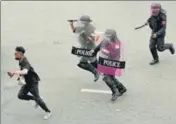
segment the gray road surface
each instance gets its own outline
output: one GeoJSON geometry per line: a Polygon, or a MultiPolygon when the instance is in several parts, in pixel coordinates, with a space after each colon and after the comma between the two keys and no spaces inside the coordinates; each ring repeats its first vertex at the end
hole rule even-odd
{"type": "MultiPolygon", "coordinates": [[[[169,51],[160,54],[161,63],[155,66],[149,66],[148,62],[152,59],[148,49],[148,42],[150,34],[150,29],[146,28],[139,31],[132,30],[136,26],[144,23],[150,14],[149,6],[151,2],[121,2],[90,2],[48,2],[2,2],[1,14],[2,18],[2,27],[1,31],[2,35],[1,48],[1,118],[2,124],[176,124],[176,89],[175,91],[176,83],[176,56],[170,55],[169,51]],[[70,54],[71,45],[77,44],[75,36],[71,32],[66,19],[77,18],[82,14],[86,14],[90,15],[99,31],[103,31],[107,28],[116,28],[119,38],[124,41],[126,48],[126,54],[127,66],[125,75],[120,79],[128,87],[128,92],[115,103],[110,102],[111,94],[85,93],[79,92],[82,88],[102,90],[109,90],[104,83],[100,80],[96,83],[93,82],[93,76],[89,73],[82,70],[77,67],[78,58],[70,54]],[[17,94],[20,87],[16,85],[16,79],[10,79],[6,74],[7,71],[18,68],[18,64],[13,58],[14,48],[18,45],[23,45],[27,50],[26,55],[43,80],[40,83],[40,91],[48,106],[52,109],[53,115],[48,121],[43,120],[44,111],[38,109],[34,109],[32,102],[21,101],[17,99],[17,94]]],[[[176,30],[176,19],[175,15],[176,7],[176,2],[161,2],[168,13],[168,18],[167,35],[166,40],[176,44],[175,28],[176,30]]]]}

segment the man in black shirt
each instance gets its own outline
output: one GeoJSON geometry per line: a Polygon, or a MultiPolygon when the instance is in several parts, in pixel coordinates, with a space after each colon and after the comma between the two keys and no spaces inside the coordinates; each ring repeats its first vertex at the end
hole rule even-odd
{"type": "MultiPolygon", "coordinates": [[[[44,119],[47,119],[52,115],[50,111],[47,107],[43,100],[41,98],[39,94],[38,84],[39,84],[40,79],[38,75],[34,70],[32,66],[30,64],[26,57],[24,56],[25,50],[24,48],[20,46],[21,47],[16,47],[15,51],[15,59],[19,61],[20,70],[18,71],[12,71],[8,73],[11,77],[15,75],[19,75],[20,77],[24,77],[25,81],[25,83],[21,88],[18,94],[18,98],[22,100],[34,100],[36,103],[36,108],[38,105],[47,113],[44,117],[44,119]],[[29,91],[32,95],[28,95],[29,91]]],[[[20,78],[17,79],[20,80],[20,78]]]]}

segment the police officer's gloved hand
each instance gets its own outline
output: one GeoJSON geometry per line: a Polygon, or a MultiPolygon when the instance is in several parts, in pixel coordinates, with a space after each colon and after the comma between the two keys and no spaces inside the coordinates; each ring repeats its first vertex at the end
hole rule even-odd
{"type": "Polygon", "coordinates": [[[97,54],[98,52],[94,50],[92,54],[93,56],[97,56],[97,54]]]}
{"type": "Polygon", "coordinates": [[[96,56],[95,51],[94,50],[90,50],[90,53],[93,55],[91,56],[96,56]]]}

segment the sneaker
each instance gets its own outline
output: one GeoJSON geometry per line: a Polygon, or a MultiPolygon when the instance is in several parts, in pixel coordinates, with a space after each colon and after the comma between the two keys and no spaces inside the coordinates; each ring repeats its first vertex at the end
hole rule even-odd
{"type": "Polygon", "coordinates": [[[45,120],[49,119],[51,117],[52,113],[50,112],[46,112],[46,115],[44,117],[45,120]]]}

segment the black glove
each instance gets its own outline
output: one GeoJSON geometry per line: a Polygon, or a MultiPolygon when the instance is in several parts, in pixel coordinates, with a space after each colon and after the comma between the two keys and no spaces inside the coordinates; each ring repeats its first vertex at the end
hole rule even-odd
{"type": "Polygon", "coordinates": [[[96,56],[97,56],[97,54],[100,50],[100,48],[101,44],[99,44],[94,50],[93,54],[91,55],[96,56]]]}
{"type": "Polygon", "coordinates": [[[92,54],[92,56],[97,56],[98,51],[94,51],[92,54]]]}

